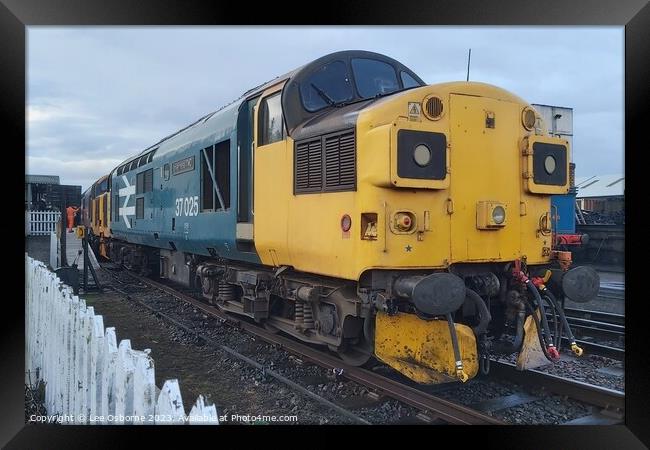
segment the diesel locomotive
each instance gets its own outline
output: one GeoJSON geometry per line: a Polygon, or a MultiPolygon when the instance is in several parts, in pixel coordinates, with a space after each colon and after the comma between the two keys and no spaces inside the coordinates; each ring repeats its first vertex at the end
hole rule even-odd
{"type": "Polygon", "coordinates": [[[582,354],[561,311],[565,297],[585,303],[597,294],[600,280],[592,268],[571,267],[571,253],[555,248],[551,214],[551,196],[569,192],[569,142],[549,135],[539,114],[526,101],[496,86],[475,82],[454,82],[428,85],[406,66],[387,56],[365,51],[343,51],[324,56],[247,92],[234,102],[207,115],[124,161],[84,193],[84,224],[99,254],[124,266],[195,289],[210,304],[306,342],[326,346],[348,363],[362,366],[375,357],[420,384],[467,380],[488,367],[491,354],[518,352],[518,368],[525,369],[558,360],[562,333],[575,353],[582,354]],[[551,330],[552,318],[562,325],[551,330]]]}

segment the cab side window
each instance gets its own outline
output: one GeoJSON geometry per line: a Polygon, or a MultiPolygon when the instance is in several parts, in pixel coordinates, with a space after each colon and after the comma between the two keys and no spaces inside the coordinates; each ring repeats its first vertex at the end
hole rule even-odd
{"type": "Polygon", "coordinates": [[[259,140],[258,146],[267,145],[281,140],[285,138],[285,128],[283,120],[281,105],[281,92],[277,93],[262,100],[260,111],[258,136],[259,140]]]}

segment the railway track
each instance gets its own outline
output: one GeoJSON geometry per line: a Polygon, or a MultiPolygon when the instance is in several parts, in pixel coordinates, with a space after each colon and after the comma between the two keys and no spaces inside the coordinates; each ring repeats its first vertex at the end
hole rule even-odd
{"type": "MultiPolygon", "coordinates": [[[[565,308],[567,319],[574,333],[578,343],[589,353],[622,361],[625,356],[624,344],[625,336],[625,315],[609,313],[598,311],[584,310],[572,308],[565,308]]],[[[563,338],[563,343],[569,344],[568,340],[563,338]]]]}
{"type": "MultiPolygon", "coordinates": [[[[564,423],[566,425],[598,425],[623,423],[624,418],[625,396],[623,392],[593,385],[536,370],[518,371],[513,364],[495,361],[491,361],[490,373],[500,378],[509,380],[522,386],[537,388],[580,401],[595,407],[591,415],[583,417],[564,423]]],[[[535,401],[534,397],[527,401],[535,401]]]]}
{"type": "MultiPolygon", "coordinates": [[[[365,386],[380,394],[397,400],[422,411],[418,417],[422,422],[474,425],[479,424],[502,424],[504,423],[481,412],[437,397],[365,369],[347,365],[340,359],[293,340],[277,334],[272,333],[258,326],[231,316],[207,304],[164,284],[129,272],[129,275],[141,282],[167,293],[191,305],[206,314],[217,318],[237,328],[262,339],[268,343],[277,345],[300,358],[331,370],[336,370],[342,376],[365,386]]],[[[250,358],[242,357],[232,350],[223,348],[229,353],[249,363],[254,363],[250,358]]],[[[278,380],[296,389],[295,383],[288,383],[284,380],[278,380]]],[[[304,393],[311,392],[303,389],[297,389],[304,393]]],[[[140,302],[144,306],[152,309],[147,305],[140,302]]]]}
{"type": "Polygon", "coordinates": [[[606,299],[618,300],[622,301],[625,297],[624,285],[608,284],[601,284],[600,291],[599,289],[598,297],[606,299]]]}
{"type": "MultiPolygon", "coordinates": [[[[519,393],[480,402],[467,406],[458,404],[439,397],[397,377],[387,377],[366,369],[347,365],[337,357],[294,340],[268,331],[254,324],[227,314],[171,286],[132,273],[125,272],[139,282],[164,292],[221,321],[274,345],[278,346],[304,360],[333,371],[348,380],[356,382],[370,389],[379,396],[393,398],[420,411],[416,418],[421,422],[439,424],[506,424],[489,414],[512,407],[540,400],[541,396],[519,393]]],[[[536,371],[518,371],[507,363],[492,361],[491,376],[510,381],[527,388],[542,388],[545,392],[552,393],[592,405],[597,409],[592,414],[572,422],[583,424],[601,424],[620,423],[623,417],[624,401],[623,393],[536,371]]],[[[136,299],[132,299],[156,314],[173,322],[198,338],[221,348],[233,356],[260,369],[268,375],[358,423],[365,424],[369,423],[348,410],[323,398],[253,360],[202,335],[162,312],[136,299]]],[[[440,389],[453,391],[458,386],[451,385],[440,389]]]]}

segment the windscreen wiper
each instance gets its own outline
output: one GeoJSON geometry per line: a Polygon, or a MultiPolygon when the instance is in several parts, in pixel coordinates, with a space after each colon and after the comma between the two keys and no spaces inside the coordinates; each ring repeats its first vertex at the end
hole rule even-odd
{"type": "Polygon", "coordinates": [[[332,106],[336,106],[336,102],[326,93],[312,82],[311,85],[317,92],[321,98],[322,98],[326,101],[328,105],[332,106]]]}

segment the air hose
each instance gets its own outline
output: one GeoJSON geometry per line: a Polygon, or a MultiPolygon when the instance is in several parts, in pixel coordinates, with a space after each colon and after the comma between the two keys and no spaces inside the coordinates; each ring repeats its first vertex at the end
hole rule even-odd
{"type": "Polygon", "coordinates": [[[553,320],[553,331],[554,329],[553,338],[553,342],[559,353],[560,346],[561,336],[559,332],[558,314],[556,309],[556,305],[550,301],[550,300],[546,295],[541,298],[550,306],[551,310],[551,316],[553,320]]]}
{"type": "MultiPolygon", "coordinates": [[[[546,312],[543,303],[543,301],[535,285],[528,278],[525,283],[529,291],[532,293],[536,300],[540,310],[543,329],[547,344],[544,352],[548,359],[555,361],[559,359],[559,353],[553,343],[552,335],[551,335],[546,316],[546,312]]],[[[536,315],[532,314],[537,323],[536,315]]]]}
{"type": "Polygon", "coordinates": [[[468,288],[466,290],[466,298],[469,297],[474,303],[479,311],[479,318],[480,316],[479,324],[472,328],[473,331],[477,336],[485,332],[491,320],[491,315],[487,306],[479,294],[473,290],[468,288]]]}
{"type": "Polygon", "coordinates": [[[536,326],[539,341],[543,352],[546,357],[549,361],[554,361],[548,352],[546,343],[543,336],[542,327],[540,321],[532,307],[528,302],[524,302],[527,312],[531,315],[536,326]]]}
{"type": "Polygon", "coordinates": [[[572,333],[565,315],[563,310],[557,303],[557,301],[553,294],[544,286],[541,290],[551,303],[557,310],[559,314],[563,324],[567,331],[567,335],[570,341],[570,345],[571,349],[577,356],[581,356],[583,353],[583,349],[577,345],[575,337],[572,333]]]}
{"type": "MultiPolygon", "coordinates": [[[[489,310],[489,308],[478,293],[472,289],[466,288],[466,299],[468,298],[473,301],[478,311],[479,323],[475,326],[472,329],[477,339],[481,339],[485,340],[485,336],[482,336],[486,331],[489,324],[492,319],[489,310]]],[[[485,347],[479,346],[480,350],[480,364],[481,370],[484,375],[488,375],[490,366],[489,355],[485,347]]]]}
{"type": "Polygon", "coordinates": [[[470,378],[465,372],[463,368],[463,363],[461,358],[457,335],[453,319],[451,313],[447,313],[446,316],[451,336],[455,359],[456,376],[464,383],[470,378]]]}

